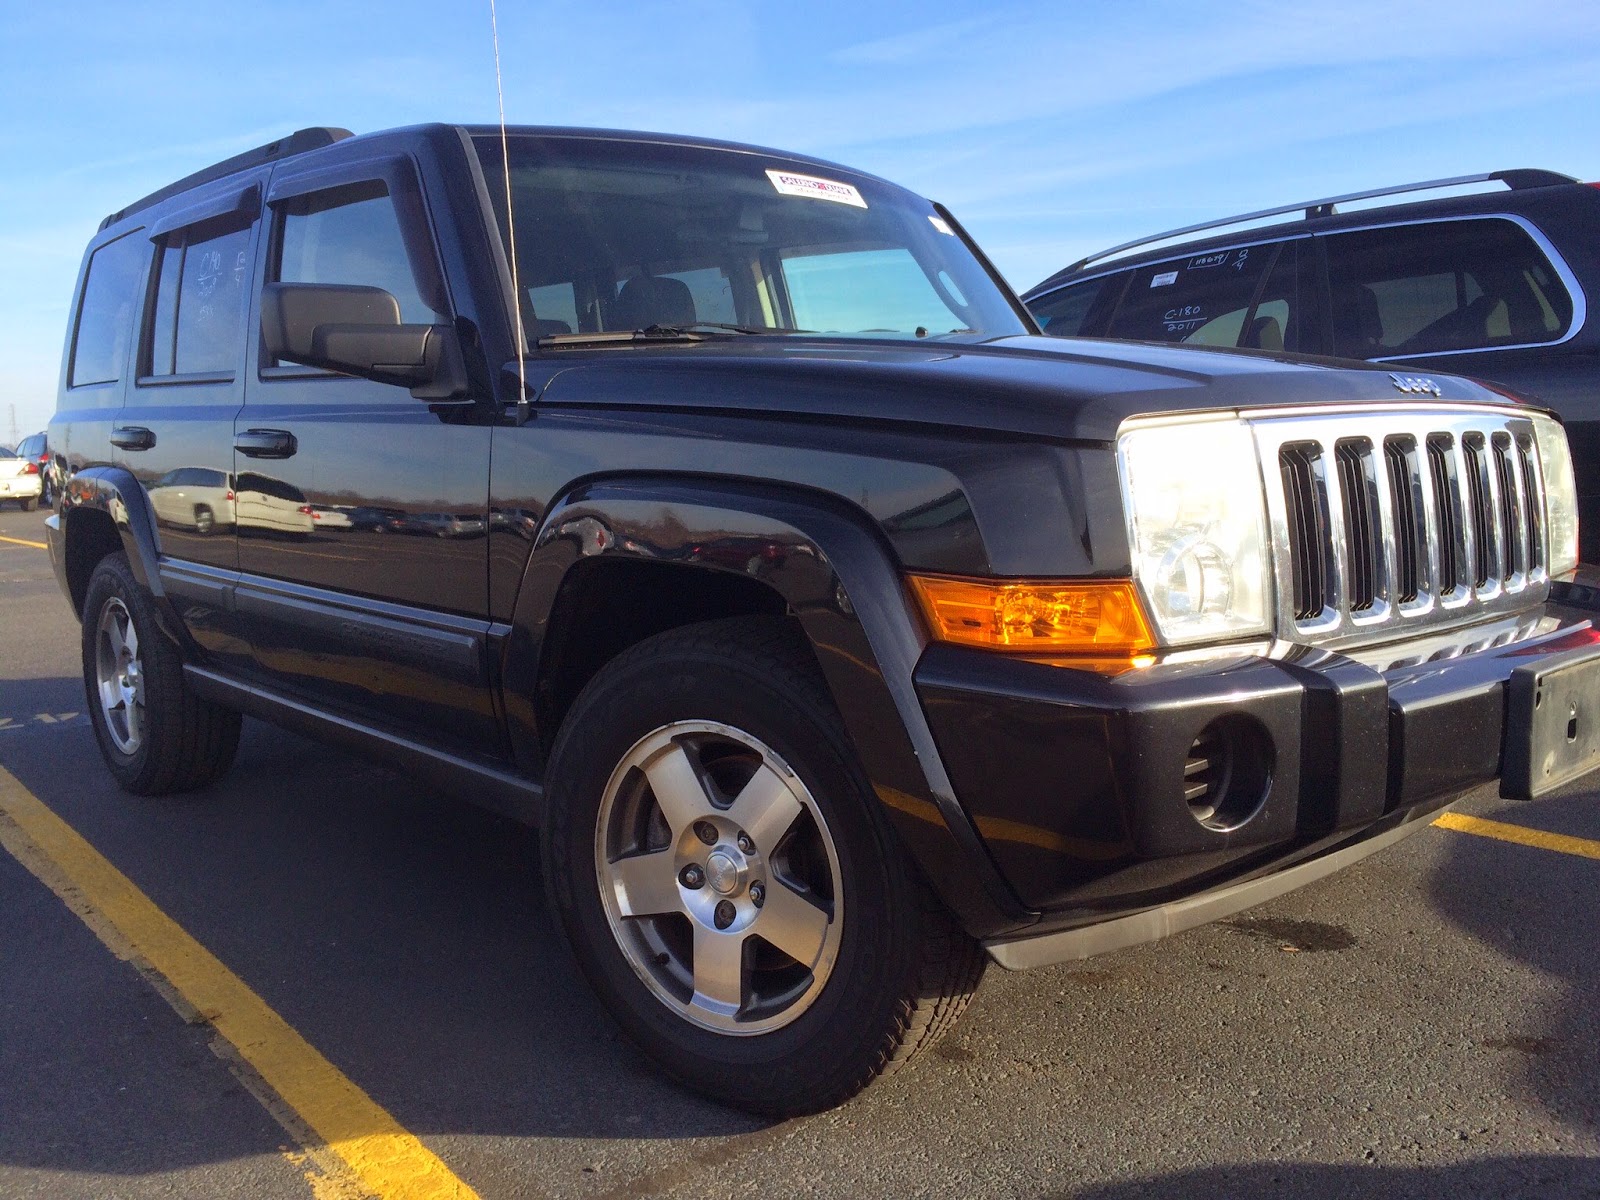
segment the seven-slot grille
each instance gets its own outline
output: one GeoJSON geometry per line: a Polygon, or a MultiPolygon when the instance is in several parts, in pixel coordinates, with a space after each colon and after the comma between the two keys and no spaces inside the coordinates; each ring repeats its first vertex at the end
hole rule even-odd
{"type": "Polygon", "coordinates": [[[1457,622],[1524,607],[1547,592],[1544,494],[1532,424],[1522,417],[1491,410],[1418,410],[1333,416],[1280,417],[1252,421],[1266,471],[1281,628],[1300,639],[1320,642],[1376,639],[1406,629],[1457,622]]]}

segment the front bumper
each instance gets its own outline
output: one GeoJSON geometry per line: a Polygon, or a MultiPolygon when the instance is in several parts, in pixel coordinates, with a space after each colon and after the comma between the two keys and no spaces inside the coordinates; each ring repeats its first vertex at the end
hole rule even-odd
{"type": "Polygon", "coordinates": [[[1425,644],[1391,646],[1384,657],[1295,648],[1280,656],[1215,658],[1107,677],[945,645],[931,645],[916,668],[916,685],[955,791],[1003,876],[1039,921],[988,948],[1003,966],[1041,965],[1166,935],[1268,899],[1387,845],[1466,792],[1500,778],[1507,738],[1527,738],[1527,729],[1509,730],[1507,683],[1515,670],[1593,656],[1600,641],[1600,593],[1579,585],[1557,585],[1556,598],[1534,613],[1425,644]]]}

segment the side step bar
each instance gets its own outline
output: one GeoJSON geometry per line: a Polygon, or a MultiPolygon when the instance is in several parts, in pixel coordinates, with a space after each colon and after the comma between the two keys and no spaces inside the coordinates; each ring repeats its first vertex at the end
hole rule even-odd
{"type": "Polygon", "coordinates": [[[185,680],[198,696],[352,752],[367,755],[525,824],[536,825],[543,814],[543,788],[535,782],[491,764],[421,745],[397,734],[310,707],[270,689],[243,683],[202,666],[184,665],[185,680]]]}

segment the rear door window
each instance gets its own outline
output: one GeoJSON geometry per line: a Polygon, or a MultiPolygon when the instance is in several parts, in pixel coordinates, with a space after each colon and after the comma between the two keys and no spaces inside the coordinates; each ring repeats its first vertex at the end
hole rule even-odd
{"type": "Polygon", "coordinates": [[[1109,337],[1230,347],[1240,345],[1261,286],[1279,251],[1278,245],[1268,244],[1217,251],[1136,268],[1108,330],[1109,337]]]}
{"type": "Polygon", "coordinates": [[[1326,235],[1335,354],[1357,358],[1397,357],[1552,342],[1564,337],[1572,317],[1572,299],[1554,268],[1534,239],[1518,224],[1500,217],[1443,221],[1326,235]]]}
{"type": "Polygon", "coordinates": [[[252,222],[216,221],[175,231],[162,240],[145,373],[151,376],[233,373],[241,354],[241,333],[252,266],[251,246],[252,222]]]}

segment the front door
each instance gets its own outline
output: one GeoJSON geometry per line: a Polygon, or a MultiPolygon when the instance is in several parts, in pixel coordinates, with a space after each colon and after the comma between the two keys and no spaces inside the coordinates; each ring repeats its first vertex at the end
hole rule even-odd
{"type": "MultiPolygon", "coordinates": [[[[407,734],[472,750],[494,750],[499,738],[489,689],[486,526],[490,428],[474,404],[428,404],[402,388],[286,363],[256,361],[234,436],[240,580],[235,602],[251,633],[255,673],[277,689],[407,734]]],[[[279,168],[270,191],[266,281],[379,286],[395,297],[405,322],[431,323],[452,320],[438,259],[414,193],[417,176],[407,160],[397,157],[356,161],[346,169],[317,164],[279,168]]]]}

